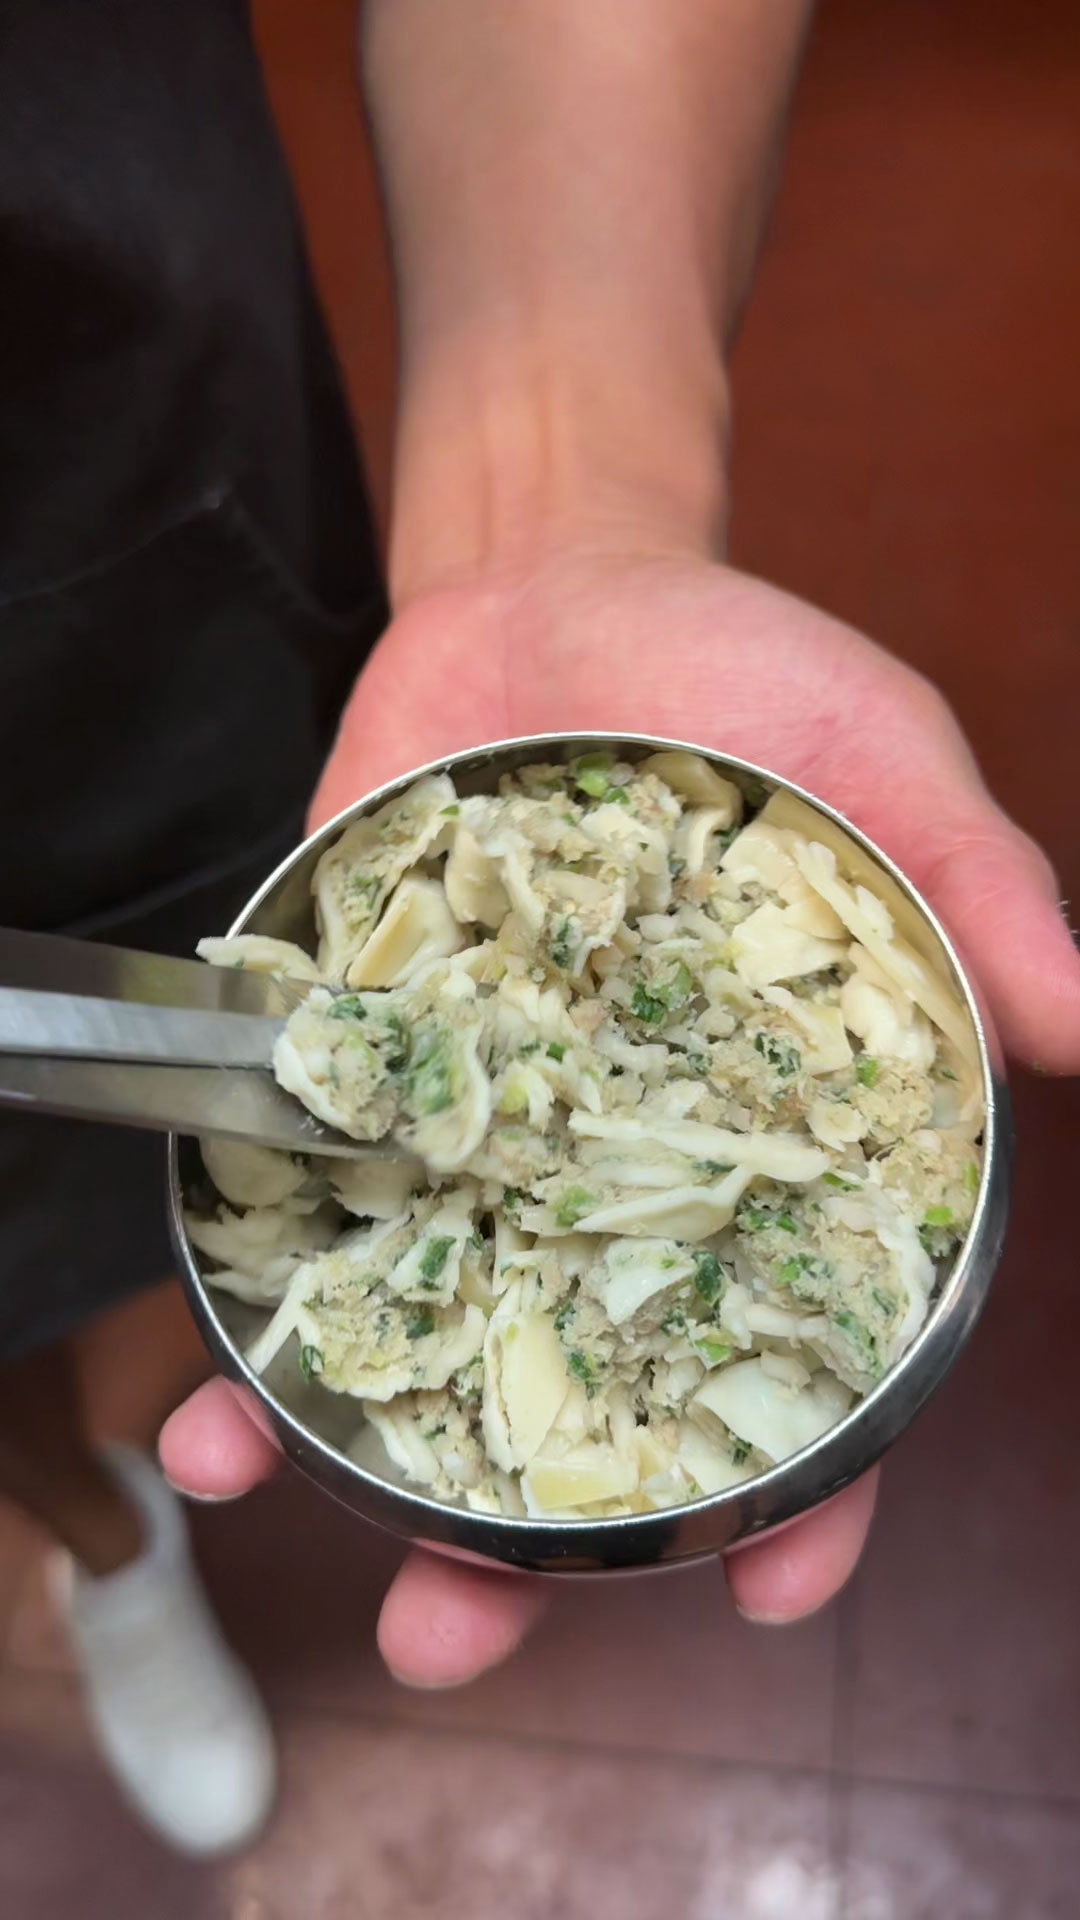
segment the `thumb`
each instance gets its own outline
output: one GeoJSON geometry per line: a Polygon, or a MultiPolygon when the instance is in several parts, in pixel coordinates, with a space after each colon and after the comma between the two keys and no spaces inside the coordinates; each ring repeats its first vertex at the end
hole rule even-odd
{"type": "Polygon", "coordinates": [[[925,878],[925,889],[954,937],[983,992],[1006,1050],[1023,1063],[1052,1073],[1080,1072],[1080,956],[1063,913],[1058,882],[1044,852],[986,796],[949,821],[939,817],[937,838],[942,849],[925,878]]]}

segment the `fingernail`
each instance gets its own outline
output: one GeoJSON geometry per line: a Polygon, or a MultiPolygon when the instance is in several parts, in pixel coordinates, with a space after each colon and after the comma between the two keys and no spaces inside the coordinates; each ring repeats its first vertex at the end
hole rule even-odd
{"type": "Polygon", "coordinates": [[[466,1683],[464,1678],[438,1679],[421,1679],[406,1675],[388,1666],[390,1677],[398,1684],[411,1691],[435,1692],[451,1690],[459,1687],[466,1683]]]}
{"type": "Polygon", "coordinates": [[[742,1620],[752,1626],[774,1628],[790,1626],[795,1623],[795,1617],[788,1615],[778,1615],[763,1613],[753,1613],[736,1604],[736,1611],[742,1620]]]}
{"type": "Polygon", "coordinates": [[[241,1495],[229,1493],[198,1492],[177,1483],[165,1475],[166,1482],[174,1492],[185,1501],[196,1504],[211,1506],[233,1503],[241,1495]]]}

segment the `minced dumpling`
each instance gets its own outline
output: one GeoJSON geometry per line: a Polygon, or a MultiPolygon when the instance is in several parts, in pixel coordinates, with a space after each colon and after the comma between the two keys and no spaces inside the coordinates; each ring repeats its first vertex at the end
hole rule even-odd
{"type": "Polygon", "coordinates": [[[981,1181],[982,1088],[971,1024],[952,983],[909,945],[864,876],[813,836],[813,813],[779,797],[751,815],[741,789],[692,752],[669,750],[632,765],[600,752],[503,776],[494,795],[458,797],[448,776],[430,778],[341,836],[315,871],[319,981],[287,1023],[274,1059],[278,1080],[328,1124],[386,1153],[368,1162],[293,1158],[278,1178],[247,1149],[214,1144],[208,1163],[229,1208],[190,1225],[195,1243],[223,1263],[214,1283],[276,1306],[249,1357],[261,1369],[291,1341],[303,1375],[359,1402],[397,1468],[433,1496],[497,1513],[575,1518],[652,1512],[715,1493],[764,1471],[825,1433],[907,1351],[970,1224],[981,1181]],[[245,1213],[234,1196],[256,1190],[272,1202],[245,1213]]]}

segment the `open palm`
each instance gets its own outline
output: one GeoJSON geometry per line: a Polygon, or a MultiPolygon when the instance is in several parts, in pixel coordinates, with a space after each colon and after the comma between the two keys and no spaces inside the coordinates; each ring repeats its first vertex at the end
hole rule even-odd
{"type": "MultiPolygon", "coordinates": [[[[315,826],[386,780],[457,749],[515,735],[579,730],[662,735],[727,750],[797,781],[847,814],[896,859],[936,906],[975,973],[1004,1044],[1020,1058],[1061,1073],[1080,1069],[1080,960],[1058,907],[1055,881],[1043,854],[994,806],[956,723],[935,689],[857,633],[789,596],[725,567],[691,559],[574,552],[524,570],[441,587],[414,600],[396,619],[362,676],[313,805],[315,826]]],[[[379,1643],[393,1670],[420,1683],[445,1684],[470,1677],[511,1650],[541,1606],[541,1588],[519,1577],[488,1575],[420,1554],[406,1563],[384,1606],[379,1643]]],[[[872,1477],[808,1517],[729,1556],[726,1569],[736,1602],[755,1617],[782,1621],[815,1609],[843,1583],[858,1557],[873,1508],[872,1477]]],[[[215,1381],[173,1416],[161,1439],[171,1478],[198,1493],[238,1493],[266,1476],[277,1462],[274,1447],[230,1389],[215,1381]]]]}

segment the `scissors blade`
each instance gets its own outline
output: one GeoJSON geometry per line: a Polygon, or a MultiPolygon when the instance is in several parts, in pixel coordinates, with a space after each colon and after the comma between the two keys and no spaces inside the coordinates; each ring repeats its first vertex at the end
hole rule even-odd
{"type": "Polygon", "coordinates": [[[122,1124],[158,1131],[244,1140],[292,1152],[364,1159],[384,1157],[388,1147],[358,1143],[321,1122],[278,1086],[269,1072],[160,1064],[146,1065],[78,1059],[55,1059],[9,1054],[0,1056],[0,1107],[122,1124]]]}
{"type": "Polygon", "coordinates": [[[158,1006],[285,1016],[311,992],[311,983],[241,968],[212,966],[204,962],[115,947],[89,940],[0,928],[0,982],[9,987],[74,994],[158,1006]]]}
{"type": "Polygon", "coordinates": [[[216,1067],[268,1067],[284,1020],[261,1015],[148,1005],[133,1002],[3,986],[0,990],[0,1051],[107,1061],[120,1060],[216,1067]]]}

